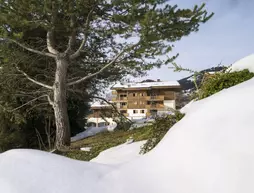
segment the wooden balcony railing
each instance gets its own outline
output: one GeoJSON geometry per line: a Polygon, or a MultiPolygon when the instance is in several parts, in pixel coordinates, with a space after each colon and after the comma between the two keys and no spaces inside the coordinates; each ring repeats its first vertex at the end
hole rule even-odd
{"type": "Polygon", "coordinates": [[[128,117],[130,115],[127,113],[121,113],[126,117],[128,117]]]}
{"type": "Polygon", "coordinates": [[[112,98],[113,103],[114,102],[119,101],[127,101],[128,100],[127,97],[116,97],[112,98]]]}
{"type": "Polygon", "coordinates": [[[122,105],[121,104],[120,109],[127,109],[127,105],[122,105]]]}
{"type": "Polygon", "coordinates": [[[146,105],[146,109],[163,109],[164,107],[164,105],[162,104],[152,104],[150,105],[146,105]]]}
{"type": "Polygon", "coordinates": [[[163,95],[159,95],[157,96],[148,96],[147,95],[146,100],[151,101],[153,101],[164,100],[164,96],[163,95]]]}
{"type": "Polygon", "coordinates": [[[115,90],[113,90],[112,93],[112,95],[117,95],[117,91],[115,90]]]}

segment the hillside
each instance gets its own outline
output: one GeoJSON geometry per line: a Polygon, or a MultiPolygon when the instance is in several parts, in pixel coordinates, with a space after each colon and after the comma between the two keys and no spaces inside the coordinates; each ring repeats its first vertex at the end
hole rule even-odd
{"type": "Polygon", "coordinates": [[[59,193],[82,192],[82,191],[94,193],[100,192],[109,193],[119,193],[140,192],[153,193],[157,192],[164,193],[172,192],[199,193],[209,192],[226,193],[234,193],[245,192],[250,193],[254,191],[252,180],[254,176],[254,156],[253,151],[254,143],[251,137],[254,135],[253,124],[254,104],[253,100],[254,96],[254,78],[243,83],[220,92],[203,100],[193,103],[189,109],[186,116],[170,130],[158,146],[149,153],[135,160],[120,166],[111,166],[92,163],[75,161],[70,159],[48,153],[31,150],[15,150],[9,151],[0,155],[0,192],[11,193],[46,193],[55,192],[59,193]],[[241,113],[236,113],[235,109],[241,109],[241,113]]]}

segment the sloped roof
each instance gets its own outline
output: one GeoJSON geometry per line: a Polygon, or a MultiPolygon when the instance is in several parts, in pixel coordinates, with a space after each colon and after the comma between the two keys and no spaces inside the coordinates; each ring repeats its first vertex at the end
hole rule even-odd
{"type": "Polygon", "coordinates": [[[96,109],[107,108],[111,108],[112,106],[108,104],[102,104],[98,102],[96,102],[92,104],[91,107],[92,109],[96,109]]]}
{"type": "Polygon", "coordinates": [[[120,84],[120,83],[113,86],[112,89],[118,89],[116,88],[120,89],[123,88],[121,89],[130,88],[148,88],[165,87],[180,87],[180,83],[179,85],[178,81],[163,81],[159,82],[146,82],[136,83],[132,83],[120,84]]]}

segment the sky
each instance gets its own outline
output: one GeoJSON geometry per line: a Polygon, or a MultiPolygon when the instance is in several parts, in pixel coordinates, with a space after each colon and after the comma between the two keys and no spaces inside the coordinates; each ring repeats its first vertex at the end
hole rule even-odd
{"type": "MultiPolygon", "coordinates": [[[[172,53],[173,54],[179,53],[179,56],[175,62],[180,65],[186,68],[190,68],[194,70],[200,70],[215,66],[216,66],[220,63],[227,66],[244,57],[253,53],[254,51],[254,14],[253,10],[254,6],[254,0],[171,0],[169,4],[177,4],[181,8],[193,8],[195,4],[200,5],[204,2],[206,3],[206,8],[209,12],[213,12],[216,14],[206,23],[201,25],[199,31],[191,34],[188,36],[183,38],[178,42],[174,43],[175,47],[172,53]]],[[[156,79],[167,80],[177,80],[189,75],[187,72],[183,73],[175,72],[167,67],[165,66],[159,69],[152,69],[147,77],[137,78],[136,81],[149,78],[156,80],[156,79]]]]}

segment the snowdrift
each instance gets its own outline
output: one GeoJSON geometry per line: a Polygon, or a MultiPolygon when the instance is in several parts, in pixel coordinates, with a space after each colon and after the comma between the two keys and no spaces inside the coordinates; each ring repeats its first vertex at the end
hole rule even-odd
{"type": "Polygon", "coordinates": [[[0,155],[0,193],[71,193],[75,192],[98,193],[212,193],[254,193],[254,139],[254,78],[241,84],[222,91],[210,97],[192,104],[186,115],[182,120],[172,127],[160,143],[149,153],[139,158],[122,165],[107,166],[94,163],[80,162],[43,152],[28,150],[13,150],[0,155]]]}
{"type": "Polygon", "coordinates": [[[233,63],[231,67],[229,67],[228,71],[232,72],[236,71],[240,71],[246,69],[247,69],[251,72],[254,72],[254,54],[252,54],[250,55],[245,57],[239,60],[234,63],[233,63]]]}
{"type": "Polygon", "coordinates": [[[113,147],[101,152],[97,157],[89,161],[93,162],[105,164],[115,165],[116,164],[122,164],[138,158],[141,156],[139,153],[141,149],[141,147],[145,144],[147,140],[145,140],[141,141],[132,143],[126,143],[113,147]]]}
{"type": "Polygon", "coordinates": [[[90,137],[102,132],[109,131],[114,131],[114,130],[117,126],[117,125],[115,122],[114,124],[106,126],[98,127],[90,127],[88,128],[84,131],[72,137],[71,138],[71,142],[74,142],[85,138],[90,137]]]}

